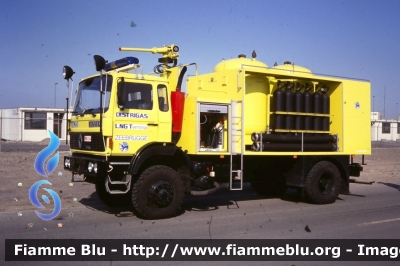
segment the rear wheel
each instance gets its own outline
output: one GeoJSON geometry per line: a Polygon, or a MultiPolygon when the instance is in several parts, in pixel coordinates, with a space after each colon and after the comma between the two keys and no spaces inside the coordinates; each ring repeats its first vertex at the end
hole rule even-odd
{"type": "Polygon", "coordinates": [[[321,204],[329,204],[335,202],[339,194],[341,182],[341,177],[340,173],[338,169],[333,163],[326,161],[321,161],[314,165],[308,174],[305,181],[305,193],[307,197],[312,203],[321,204]]]}
{"type": "Polygon", "coordinates": [[[160,165],[153,166],[145,170],[140,176],[133,186],[132,191],[132,201],[135,212],[138,216],[148,219],[161,219],[175,216],[182,204],[184,196],[184,185],[180,176],[176,171],[169,167],[160,165]]]}

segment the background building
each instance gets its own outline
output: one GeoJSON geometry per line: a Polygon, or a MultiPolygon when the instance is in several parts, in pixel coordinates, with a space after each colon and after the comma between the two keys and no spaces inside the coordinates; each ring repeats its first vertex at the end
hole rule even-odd
{"type": "Polygon", "coordinates": [[[382,119],[382,114],[379,112],[372,112],[371,115],[371,140],[374,141],[379,141],[383,140],[392,141],[400,141],[400,120],[390,119],[388,120],[382,119]]]}
{"type": "Polygon", "coordinates": [[[66,131],[66,109],[54,108],[22,108],[2,109],[0,111],[0,135],[1,139],[19,141],[40,141],[49,137],[48,129],[53,132],[61,139],[66,139],[67,136],[66,131]]]}

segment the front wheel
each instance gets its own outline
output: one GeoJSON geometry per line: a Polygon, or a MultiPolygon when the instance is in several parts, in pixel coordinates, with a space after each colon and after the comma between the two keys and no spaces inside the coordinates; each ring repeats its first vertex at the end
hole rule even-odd
{"type": "Polygon", "coordinates": [[[307,197],[312,203],[321,204],[329,204],[335,202],[339,194],[341,182],[341,177],[340,173],[338,169],[333,163],[326,161],[320,161],[312,167],[306,178],[305,182],[305,186],[304,190],[307,197]]]}
{"type": "Polygon", "coordinates": [[[148,219],[161,219],[175,216],[182,204],[184,196],[184,185],[180,176],[176,171],[169,167],[160,165],[153,166],[145,170],[134,184],[132,190],[132,201],[135,212],[138,216],[148,219]]]}

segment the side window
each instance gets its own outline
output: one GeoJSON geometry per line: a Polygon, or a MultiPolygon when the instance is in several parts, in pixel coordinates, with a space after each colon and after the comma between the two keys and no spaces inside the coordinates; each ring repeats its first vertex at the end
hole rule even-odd
{"type": "Polygon", "coordinates": [[[382,123],[382,132],[383,134],[388,133],[390,133],[390,123],[382,123]]]}
{"type": "Polygon", "coordinates": [[[125,83],[126,89],[126,102],[124,108],[133,109],[135,109],[152,110],[153,106],[152,88],[151,84],[129,83],[125,83]]]}
{"type": "Polygon", "coordinates": [[[35,112],[26,112],[25,115],[25,129],[46,129],[47,125],[46,117],[47,113],[35,112]]]}
{"type": "Polygon", "coordinates": [[[157,89],[158,91],[158,98],[159,110],[165,112],[169,110],[168,98],[168,94],[167,87],[164,85],[158,85],[157,89]]]}

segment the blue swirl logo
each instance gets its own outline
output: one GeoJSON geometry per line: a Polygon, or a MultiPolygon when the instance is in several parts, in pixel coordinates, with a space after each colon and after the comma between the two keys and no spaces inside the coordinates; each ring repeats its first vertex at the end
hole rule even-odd
{"type": "Polygon", "coordinates": [[[44,177],[48,177],[48,174],[51,174],[55,169],[56,168],[59,161],[59,152],[56,153],[53,157],[48,160],[47,165],[47,174],[44,168],[44,165],[47,158],[59,148],[60,142],[59,138],[52,132],[49,129],[50,138],[50,142],[48,146],[38,153],[34,165],[36,172],[44,177]]]}
{"type": "MultiPolygon", "coordinates": [[[[44,214],[37,211],[34,212],[42,219],[47,221],[52,219],[54,218],[60,213],[61,209],[61,201],[59,195],[51,189],[43,188],[45,190],[50,194],[54,202],[54,211],[50,214],[44,214]]],[[[32,204],[38,208],[44,209],[45,207],[40,203],[38,198],[37,195],[38,190],[41,185],[44,184],[52,185],[49,181],[45,180],[41,180],[33,184],[29,191],[29,198],[32,204]]],[[[49,198],[45,195],[42,195],[42,198],[45,203],[49,204],[50,202],[49,198]]]]}
{"type": "MultiPolygon", "coordinates": [[[[48,146],[38,153],[34,165],[34,167],[37,173],[46,178],[54,171],[58,164],[59,160],[59,153],[57,150],[57,153],[47,161],[46,168],[45,167],[46,159],[50,157],[58,148],[60,144],[60,140],[54,133],[49,130],[50,138],[50,142],[48,146]]],[[[54,204],[54,211],[49,214],[45,214],[35,211],[36,214],[42,219],[47,221],[53,219],[60,213],[61,209],[61,201],[59,195],[51,189],[42,188],[49,193],[53,200],[54,204]]],[[[44,184],[52,185],[49,181],[45,180],[40,180],[32,185],[29,191],[29,198],[32,204],[38,208],[43,209],[45,208],[40,202],[37,195],[40,186],[44,184]]],[[[49,199],[46,195],[42,195],[42,200],[47,204],[51,203],[49,199]]]]}

